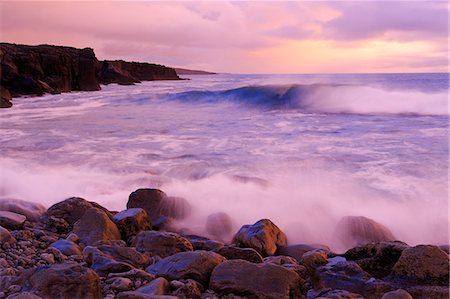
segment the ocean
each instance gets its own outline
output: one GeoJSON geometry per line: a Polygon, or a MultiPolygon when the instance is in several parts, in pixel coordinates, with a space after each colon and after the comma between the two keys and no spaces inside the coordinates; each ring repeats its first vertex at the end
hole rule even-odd
{"type": "Polygon", "coordinates": [[[355,74],[299,75],[246,75],[219,74],[184,76],[191,80],[145,82],[132,86],[107,85],[97,92],[78,92],[15,99],[13,108],[0,110],[0,197],[40,202],[47,206],[72,196],[79,196],[99,203],[112,210],[124,210],[130,192],[138,188],[151,187],[163,189],[167,194],[186,198],[193,207],[189,217],[176,224],[180,227],[202,234],[208,214],[221,211],[230,215],[236,228],[268,217],[287,234],[290,243],[333,243],[334,228],[341,217],[349,215],[369,217],[387,226],[397,238],[411,245],[422,243],[448,244],[448,170],[449,147],[448,74],[355,74]]]}

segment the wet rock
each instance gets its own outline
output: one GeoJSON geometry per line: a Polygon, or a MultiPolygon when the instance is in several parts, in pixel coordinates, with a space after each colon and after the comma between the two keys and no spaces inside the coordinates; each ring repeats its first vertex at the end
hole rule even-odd
{"type": "Polygon", "coordinates": [[[127,247],[127,244],[122,240],[100,240],[96,242],[95,242],[93,246],[106,246],[123,247],[127,247]]]}
{"type": "Polygon", "coordinates": [[[133,269],[131,270],[126,272],[114,273],[109,273],[107,277],[108,277],[108,279],[116,277],[121,277],[128,278],[134,281],[139,280],[145,283],[154,279],[155,279],[155,276],[144,271],[140,269],[133,269]]]}
{"type": "Polygon", "coordinates": [[[26,219],[26,217],[20,214],[8,211],[0,211],[0,226],[1,226],[8,229],[14,230],[21,229],[23,226],[26,219]]]}
{"type": "Polygon", "coordinates": [[[136,291],[147,295],[164,295],[168,293],[169,289],[169,283],[165,278],[161,277],[155,279],[149,283],[137,289],[136,291]]]}
{"type": "Polygon", "coordinates": [[[91,246],[87,246],[83,251],[83,258],[86,263],[96,272],[101,276],[106,276],[110,273],[118,273],[130,271],[134,268],[131,264],[123,262],[116,261],[113,257],[109,255],[104,253],[98,249],[91,246]]]}
{"type": "Polygon", "coordinates": [[[301,260],[304,254],[309,251],[316,250],[320,249],[326,252],[331,252],[330,248],[324,245],[318,244],[298,244],[294,245],[291,245],[283,247],[280,248],[278,254],[283,255],[290,256],[294,258],[299,262],[301,262],[301,260]]]}
{"type": "Polygon", "coordinates": [[[449,289],[448,285],[446,286],[434,286],[420,285],[416,285],[414,286],[405,286],[401,288],[403,288],[408,291],[408,292],[413,298],[418,299],[446,299],[450,298],[449,289]]]}
{"type": "Polygon", "coordinates": [[[186,279],[188,280],[183,280],[182,285],[176,288],[171,294],[176,296],[179,298],[201,298],[203,289],[204,289],[203,286],[194,280],[190,279],[186,279]]]}
{"type": "Polygon", "coordinates": [[[313,291],[308,294],[308,298],[311,299],[320,298],[341,299],[364,299],[364,297],[359,294],[349,292],[345,290],[338,290],[322,289],[324,290],[313,291]]]}
{"type": "Polygon", "coordinates": [[[301,284],[305,283],[302,279],[308,277],[306,267],[302,265],[299,265],[295,259],[291,257],[287,256],[270,256],[265,258],[264,259],[264,263],[268,263],[281,266],[291,271],[295,272],[300,276],[301,280],[301,284]]]}
{"type": "Polygon", "coordinates": [[[223,212],[219,212],[211,214],[207,217],[206,226],[206,231],[213,236],[221,240],[227,240],[231,236],[233,228],[233,223],[231,217],[227,214],[223,212]]]}
{"type": "Polygon", "coordinates": [[[186,239],[175,233],[152,231],[146,231],[138,234],[136,241],[136,249],[141,252],[147,254],[151,256],[156,255],[161,257],[165,257],[170,256],[177,253],[187,251],[192,251],[193,247],[191,243],[186,239]]]}
{"type": "Polygon", "coordinates": [[[403,278],[410,281],[432,285],[444,285],[448,286],[449,282],[449,260],[448,255],[437,246],[427,245],[418,245],[418,246],[407,248],[403,250],[400,257],[392,269],[392,274],[398,278],[403,278]]]}
{"type": "Polygon", "coordinates": [[[252,225],[246,225],[242,226],[233,239],[233,243],[237,244],[240,247],[245,247],[252,248],[259,252],[263,256],[267,256],[274,255],[280,247],[285,247],[287,242],[285,234],[272,222],[268,219],[262,219],[252,225]]]}
{"type": "Polygon", "coordinates": [[[139,232],[149,230],[151,229],[151,223],[146,211],[140,208],[132,208],[120,212],[114,215],[112,219],[118,228],[121,234],[123,240],[128,241],[132,237],[138,234],[139,232]]]}
{"type": "Polygon", "coordinates": [[[57,241],[49,245],[51,246],[48,247],[52,247],[57,249],[62,253],[67,256],[76,255],[83,255],[79,246],[73,242],[65,239],[61,239],[57,241]]]}
{"type": "Polygon", "coordinates": [[[224,261],[225,258],[215,253],[206,251],[195,251],[191,252],[181,252],[163,259],[153,265],[149,266],[146,270],[149,273],[159,277],[163,277],[169,280],[192,279],[197,281],[205,285],[208,283],[211,273],[216,266],[224,261]]]}
{"type": "Polygon", "coordinates": [[[7,229],[0,226],[0,245],[8,244],[12,244],[16,242],[16,240],[7,229]]]}
{"type": "Polygon", "coordinates": [[[116,226],[105,213],[101,210],[97,208],[92,208],[87,210],[83,216],[74,224],[73,233],[80,237],[80,241],[86,245],[92,245],[96,242],[102,240],[120,240],[120,233],[116,226]]]}
{"type": "Polygon", "coordinates": [[[208,238],[195,235],[183,235],[192,245],[194,250],[202,250],[211,251],[216,250],[224,246],[224,243],[217,241],[208,239],[208,238]]]}
{"type": "Polygon", "coordinates": [[[10,295],[5,299],[43,299],[43,298],[34,294],[30,292],[21,292],[19,293],[15,293],[10,295]]]}
{"type": "Polygon", "coordinates": [[[42,205],[38,203],[29,202],[21,200],[15,199],[8,199],[2,198],[0,201],[0,211],[8,211],[23,215],[30,221],[34,222],[39,220],[40,217],[45,213],[47,209],[42,205]]]}
{"type": "Polygon", "coordinates": [[[122,262],[130,264],[135,267],[140,268],[144,268],[147,264],[147,259],[149,259],[133,248],[127,247],[120,247],[114,246],[102,245],[97,247],[103,253],[108,255],[118,262],[122,262]]]}
{"type": "Polygon", "coordinates": [[[399,241],[391,241],[389,242],[370,243],[363,246],[356,247],[348,250],[344,255],[348,260],[356,261],[361,268],[376,278],[381,278],[387,276],[391,271],[394,265],[398,260],[405,249],[409,247],[407,244],[399,241]]]}
{"type": "Polygon", "coordinates": [[[279,266],[267,263],[263,263],[257,264],[242,260],[230,260],[222,263],[217,266],[212,273],[209,288],[222,295],[231,294],[245,296],[253,296],[261,298],[287,298],[292,297],[296,298],[300,297],[300,278],[296,273],[279,266]]]}
{"type": "Polygon", "coordinates": [[[132,289],[133,287],[133,283],[129,278],[117,277],[111,281],[111,288],[116,291],[128,291],[132,289]]]}
{"type": "Polygon", "coordinates": [[[254,263],[262,263],[263,259],[261,255],[255,250],[251,248],[242,248],[230,246],[225,246],[223,247],[215,250],[215,252],[223,256],[229,260],[238,259],[240,259],[248,261],[254,263]]]}
{"type": "Polygon", "coordinates": [[[44,298],[99,298],[101,295],[100,281],[98,276],[95,272],[76,263],[64,263],[62,264],[54,264],[50,266],[41,267],[34,270],[25,281],[25,289],[33,292],[44,298]]]}
{"type": "Polygon", "coordinates": [[[413,298],[409,293],[402,289],[396,289],[398,290],[388,292],[383,295],[381,299],[413,299],[413,298]]]}
{"type": "Polygon", "coordinates": [[[357,246],[361,246],[370,243],[389,241],[394,241],[395,238],[390,230],[383,225],[369,218],[361,216],[346,216],[348,217],[343,217],[336,227],[336,236],[342,246],[347,249],[357,246]]]}

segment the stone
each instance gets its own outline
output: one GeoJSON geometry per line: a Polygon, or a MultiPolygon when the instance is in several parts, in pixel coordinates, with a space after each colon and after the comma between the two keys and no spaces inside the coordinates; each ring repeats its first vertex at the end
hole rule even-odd
{"type": "Polygon", "coordinates": [[[127,241],[142,231],[151,230],[151,225],[150,220],[145,210],[138,208],[132,208],[120,212],[114,215],[112,219],[118,228],[121,234],[123,240],[127,241]]]}
{"type": "Polygon", "coordinates": [[[87,210],[83,216],[74,224],[73,232],[80,237],[81,243],[88,245],[92,245],[96,242],[102,240],[120,240],[121,236],[119,231],[114,223],[110,219],[101,209],[96,208],[92,208],[87,210]]]}
{"type": "Polygon", "coordinates": [[[8,108],[12,107],[12,97],[10,93],[7,89],[2,86],[0,86],[0,108],[8,108]]]}
{"type": "Polygon", "coordinates": [[[131,264],[123,262],[118,262],[111,256],[104,253],[95,247],[88,246],[84,248],[83,253],[84,261],[97,273],[101,276],[106,276],[110,273],[116,273],[125,272],[129,271],[134,268],[131,264]]]}
{"type": "Polygon", "coordinates": [[[148,295],[135,291],[125,291],[127,292],[122,292],[118,294],[117,293],[116,299],[180,299],[176,296],[160,295],[148,295]]]}
{"type": "Polygon", "coordinates": [[[300,291],[300,277],[294,272],[286,269],[280,266],[268,263],[261,263],[257,264],[242,260],[230,260],[222,263],[217,266],[212,273],[210,281],[209,288],[222,295],[233,294],[243,296],[249,296],[261,298],[297,298],[301,296],[300,291]]]}
{"type": "Polygon", "coordinates": [[[55,262],[55,258],[53,254],[47,253],[42,253],[40,256],[40,258],[50,264],[56,263],[55,262]]]}
{"type": "Polygon", "coordinates": [[[324,251],[327,252],[331,252],[330,248],[324,245],[318,244],[294,244],[296,245],[291,245],[283,247],[280,248],[278,254],[283,255],[290,256],[294,258],[299,262],[301,262],[302,257],[306,252],[319,249],[324,251]]]}
{"type": "Polygon", "coordinates": [[[84,267],[76,263],[68,262],[67,263],[55,264],[34,269],[25,281],[25,291],[32,291],[38,295],[45,298],[100,298],[101,294],[100,281],[98,276],[93,270],[84,267]]]}
{"type": "Polygon", "coordinates": [[[8,229],[14,230],[21,229],[23,226],[26,219],[27,218],[23,215],[8,211],[0,211],[0,226],[1,226],[8,229]]]}
{"type": "Polygon", "coordinates": [[[185,238],[175,233],[165,232],[149,231],[138,233],[135,246],[138,251],[147,254],[151,256],[156,255],[164,258],[180,252],[188,251],[192,251],[193,247],[191,243],[185,238]]]}
{"type": "Polygon", "coordinates": [[[382,299],[413,299],[413,298],[409,293],[402,289],[396,289],[398,290],[388,292],[384,294],[381,298],[382,299]]]}
{"type": "Polygon", "coordinates": [[[140,280],[145,282],[154,280],[155,276],[148,273],[140,269],[133,269],[126,272],[114,273],[109,273],[107,277],[108,277],[108,279],[116,277],[121,277],[128,278],[134,281],[136,280],[140,280]]]}
{"type": "Polygon", "coordinates": [[[81,256],[82,252],[79,246],[73,242],[66,239],[61,239],[49,245],[49,247],[52,247],[57,249],[66,256],[77,255],[81,256]]]}
{"type": "Polygon", "coordinates": [[[264,259],[263,263],[268,263],[281,266],[291,271],[293,271],[299,275],[301,279],[301,283],[303,286],[303,278],[309,277],[308,276],[308,275],[306,267],[302,265],[299,265],[295,259],[291,257],[287,256],[270,256],[265,258],[264,259]]]}
{"type": "Polygon", "coordinates": [[[355,247],[348,250],[344,255],[349,260],[356,261],[361,268],[376,278],[382,278],[389,275],[394,265],[400,257],[404,249],[409,247],[407,244],[399,241],[390,241],[386,242],[370,243],[363,246],[355,247]]]}
{"type": "Polygon", "coordinates": [[[336,237],[342,247],[346,249],[357,246],[361,246],[370,243],[388,241],[394,241],[395,238],[391,231],[383,225],[369,218],[362,216],[346,216],[348,217],[343,217],[337,225],[335,232],[336,237]]]}
{"type": "Polygon", "coordinates": [[[121,247],[105,245],[101,245],[97,247],[101,252],[112,257],[115,261],[127,263],[137,268],[144,268],[147,264],[147,260],[148,258],[133,248],[127,247],[121,247]]]}
{"type": "Polygon", "coordinates": [[[349,292],[345,290],[337,290],[324,289],[313,292],[308,293],[308,298],[313,299],[317,298],[344,299],[364,299],[364,297],[359,294],[349,292]]]}
{"type": "Polygon", "coordinates": [[[320,249],[316,249],[318,250],[307,251],[309,252],[304,253],[301,259],[300,263],[305,266],[308,270],[309,273],[313,274],[315,271],[315,269],[328,263],[328,257],[326,252],[320,249]]]}
{"type": "Polygon", "coordinates": [[[164,295],[168,293],[169,289],[169,283],[166,279],[162,277],[158,277],[147,284],[137,289],[136,291],[147,295],[164,295]]]}
{"type": "Polygon", "coordinates": [[[0,245],[8,244],[12,244],[17,242],[16,240],[7,229],[0,226],[0,245]]]}
{"type": "Polygon", "coordinates": [[[213,252],[205,251],[194,251],[190,252],[181,252],[165,258],[158,262],[150,266],[145,271],[158,277],[163,277],[169,280],[191,279],[195,280],[204,285],[208,283],[210,275],[214,268],[225,260],[225,258],[213,252]]]}
{"type": "Polygon", "coordinates": [[[242,248],[231,246],[225,246],[223,247],[215,250],[215,252],[223,256],[229,260],[237,259],[241,259],[254,263],[260,263],[264,262],[262,257],[255,249],[251,248],[242,248]]]}
{"type": "Polygon", "coordinates": [[[27,218],[28,221],[34,222],[38,221],[41,216],[45,213],[47,209],[43,205],[36,203],[20,200],[19,199],[1,198],[0,201],[0,211],[8,211],[23,215],[27,218]]]}
{"type": "Polygon", "coordinates": [[[187,239],[192,245],[194,250],[202,250],[211,251],[216,250],[224,246],[224,243],[222,242],[217,241],[208,239],[208,238],[195,235],[183,235],[183,237],[187,239]]]}
{"type": "Polygon", "coordinates": [[[117,277],[112,279],[111,288],[116,291],[128,291],[132,289],[133,287],[133,283],[129,278],[117,277]]]}
{"type": "Polygon", "coordinates": [[[183,280],[184,282],[181,286],[172,291],[171,294],[176,296],[180,298],[200,298],[202,297],[202,293],[204,289],[202,285],[194,280],[190,279],[186,279],[188,280],[183,280]]]}
{"type": "Polygon", "coordinates": [[[231,217],[227,214],[223,212],[219,212],[211,214],[207,217],[206,224],[206,231],[213,236],[221,240],[227,240],[231,236],[233,228],[233,223],[231,217]]]}
{"type": "Polygon", "coordinates": [[[258,221],[252,225],[246,225],[242,226],[233,239],[233,243],[237,244],[238,247],[252,248],[259,252],[262,256],[266,256],[275,255],[278,249],[287,245],[286,235],[271,221],[268,219],[263,219],[258,221]]]}
{"type": "Polygon", "coordinates": [[[414,282],[427,284],[430,285],[436,285],[449,286],[449,260],[448,255],[437,246],[427,245],[418,245],[418,246],[407,248],[403,250],[400,257],[392,269],[392,274],[398,278],[403,278],[414,282]]]}

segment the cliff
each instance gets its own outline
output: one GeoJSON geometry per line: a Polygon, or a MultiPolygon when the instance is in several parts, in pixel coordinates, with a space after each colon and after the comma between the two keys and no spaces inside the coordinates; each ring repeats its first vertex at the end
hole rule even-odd
{"type": "Polygon", "coordinates": [[[217,74],[217,73],[205,71],[199,70],[195,70],[179,68],[174,68],[177,74],[180,75],[210,75],[217,74]]]}
{"type": "Polygon", "coordinates": [[[98,61],[92,48],[79,49],[61,46],[43,45],[34,46],[0,43],[0,60],[1,64],[0,77],[0,108],[12,107],[11,98],[23,95],[42,95],[46,93],[57,93],[75,91],[95,91],[101,89],[100,83],[105,84],[115,83],[122,84],[133,84],[141,81],[154,80],[173,80],[180,79],[174,69],[155,64],[119,61],[98,61]]]}

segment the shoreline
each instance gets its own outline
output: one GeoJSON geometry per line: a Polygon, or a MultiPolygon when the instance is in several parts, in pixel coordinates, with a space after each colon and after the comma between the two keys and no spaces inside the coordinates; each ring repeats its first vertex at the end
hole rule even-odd
{"type": "Polygon", "coordinates": [[[448,298],[448,246],[419,245],[413,247],[395,239],[389,229],[366,217],[345,217],[336,228],[340,239],[352,245],[346,252],[338,254],[325,245],[313,244],[290,244],[284,233],[270,219],[262,219],[253,224],[242,226],[237,232],[232,230],[231,217],[224,213],[210,214],[205,227],[209,237],[192,235],[173,226],[171,220],[182,219],[190,213],[190,205],[185,199],[169,196],[159,189],[138,189],[130,194],[125,210],[118,212],[109,211],[97,203],[74,197],[55,204],[47,209],[40,204],[14,200],[0,200],[0,298],[122,298],[231,298],[235,296],[256,298],[448,298]]]}

